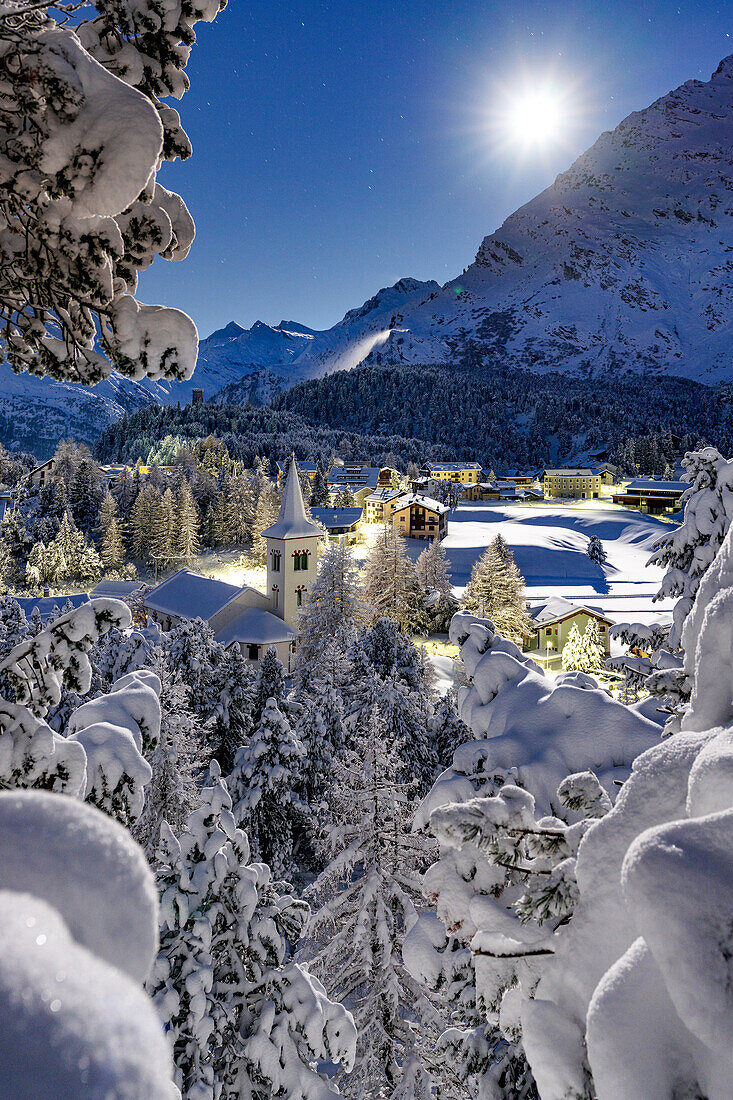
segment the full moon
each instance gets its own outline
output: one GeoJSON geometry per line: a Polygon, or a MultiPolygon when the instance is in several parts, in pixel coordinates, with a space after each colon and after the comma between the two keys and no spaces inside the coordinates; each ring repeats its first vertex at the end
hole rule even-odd
{"type": "Polygon", "coordinates": [[[557,140],[561,132],[562,124],[562,111],[558,96],[547,90],[527,91],[508,105],[505,126],[507,136],[528,147],[545,146],[557,140]]]}

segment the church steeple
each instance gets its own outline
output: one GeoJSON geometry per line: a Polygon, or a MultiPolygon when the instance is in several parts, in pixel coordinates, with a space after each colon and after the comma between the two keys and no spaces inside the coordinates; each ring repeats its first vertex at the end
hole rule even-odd
{"type": "Polygon", "coordinates": [[[305,508],[295,456],[292,455],[281,504],[278,519],[275,523],[262,532],[263,537],[268,538],[285,539],[309,537],[313,536],[318,537],[323,533],[313,522],[308,519],[305,508]]]}
{"type": "Polygon", "coordinates": [[[292,456],[277,521],[261,533],[267,539],[267,592],[271,611],[298,630],[301,611],[316,580],[319,540],[324,532],[307,517],[296,461],[292,456]]]}

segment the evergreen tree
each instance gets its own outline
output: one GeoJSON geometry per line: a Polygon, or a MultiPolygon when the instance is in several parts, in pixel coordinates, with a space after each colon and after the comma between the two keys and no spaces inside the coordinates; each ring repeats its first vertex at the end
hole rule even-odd
{"type": "Polygon", "coordinates": [[[140,489],[133,506],[131,518],[131,538],[133,550],[136,556],[146,559],[150,556],[154,539],[160,502],[160,493],[151,485],[146,485],[140,489]]]}
{"type": "Polygon", "coordinates": [[[585,666],[584,671],[591,673],[597,673],[603,671],[604,667],[605,651],[601,640],[597,622],[594,618],[590,618],[587,623],[582,638],[582,659],[585,666]]]}
{"type": "Polygon", "coordinates": [[[501,535],[497,535],[481,557],[474,564],[469,582],[464,595],[464,604],[467,609],[491,620],[499,634],[521,645],[524,636],[532,632],[533,626],[526,609],[524,581],[517,567],[511,550],[501,535]]]}
{"type": "Polygon", "coordinates": [[[226,650],[212,671],[212,694],[215,705],[214,718],[209,737],[213,750],[213,754],[225,775],[233,770],[236,753],[239,747],[248,744],[252,732],[255,689],[256,679],[249,664],[235,645],[226,650]]]}
{"type": "Polygon", "coordinates": [[[126,552],[122,529],[118,520],[113,516],[108,523],[103,537],[101,549],[101,558],[103,566],[106,572],[120,572],[124,569],[126,552]]]}
{"type": "Polygon", "coordinates": [[[351,549],[342,542],[330,542],[319,561],[318,575],[300,617],[300,636],[296,662],[296,672],[300,685],[304,687],[312,677],[318,678],[321,673],[329,640],[334,639],[340,630],[350,633],[354,631],[363,615],[359,569],[351,549]]]}
{"type": "Polygon", "coordinates": [[[346,508],[354,506],[354,497],[352,492],[346,485],[338,490],[335,496],[333,506],[336,508],[346,508]]]}
{"type": "Polygon", "coordinates": [[[607,556],[601,540],[598,536],[592,535],[589,539],[586,552],[589,559],[593,562],[601,566],[606,562],[607,556]]]}
{"type": "Polygon", "coordinates": [[[102,571],[102,562],[99,555],[76,527],[67,511],[64,515],[58,533],[49,550],[57,556],[57,567],[53,583],[60,584],[67,582],[82,585],[90,585],[98,581],[102,571]]]}
{"type": "Polygon", "coordinates": [[[330,797],[331,824],[323,849],[328,865],[310,890],[316,908],[307,927],[310,940],[309,965],[333,996],[347,996],[358,1029],[357,1062],[351,1078],[340,1082],[343,1094],[356,1100],[431,1095],[428,1074],[418,1066],[421,1052],[440,1030],[440,1014],[423,987],[408,973],[401,956],[404,935],[416,918],[415,902],[419,895],[419,875],[426,842],[411,833],[411,808],[409,796],[396,779],[398,761],[375,706],[344,759],[337,761],[334,787],[330,797]]]}
{"type": "Polygon", "coordinates": [[[103,498],[100,475],[98,468],[92,457],[83,457],[79,462],[70,481],[68,493],[68,501],[77,527],[84,533],[89,536],[96,530],[100,508],[103,498]]]}
{"type": "Polygon", "coordinates": [[[261,661],[257,673],[252,708],[251,721],[253,726],[257,726],[260,722],[268,700],[273,699],[278,706],[282,706],[284,699],[284,669],[274,647],[270,646],[261,661]]]}
{"type": "Polygon", "coordinates": [[[154,529],[151,542],[151,555],[158,564],[165,567],[177,556],[178,540],[176,505],[170,488],[168,486],[160,499],[156,512],[154,529]]]}
{"type": "Polygon", "coordinates": [[[200,541],[199,537],[200,521],[199,513],[188,481],[184,479],[179,490],[177,501],[177,538],[176,543],[177,555],[186,560],[190,559],[198,553],[200,548],[200,541]]]}
{"type": "Polygon", "coordinates": [[[309,699],[304,707],[296,728],[296,734],[303,747],[303,757],[300,769],[300,785],[304,801],[310,805],[318,804],[331,784],[335,757],[342,751],[345,741],[344,711],[341,696],[334,686],[320,681],[318,694],[313,700],[309,699]]]}
{"type": "Polygon", "coordinates": [[[328,473],[318,466],[312,485],[310,504],[314,507],[319,506],[328,506],[330,501],[328,486],[328,473]]]}
{"type": "Polygon", "coordinates": [[[435,537],[421,553],[418,558],[415,566],[418,580],[424,591],[429,591],[433,590],[445,595],[452,594],[449,563],[442,542],[435,537]]]}
{"type": "Polygon", "coordinates": [[[97,528],[103,538],[106,533],[111,521],[118,518],[118,503],[111,491],[108,489],[101,503],[99,513],[97,528]]]}
{"type": "Polygon", "coordinates": [[[578,628],[577,624],[573,623],[568,634],[568,639],[562,650],[562,666],[564,671],[588,671],[585,667],[585,656],[582,637],[578,628]]]}
{"type": "Polygon", "coordinates": [[[277,892],[268,866],[249,863],[250,852],[246,834],[236,827],[231,811],[231,800],[216,762],[211,762],[211,785],[202,790],[200,804],[190,815],[179,840],[164,823],[161,830],[157,875],[161,901],[160,949],[148,986],[172,1043],[176,1082],[184,1100],[269,1100],[278,1096],[292,1100],[329,1100],[336,1095],[314,1068],[318,1060],[341,1063],[347,1071],[353,1062],[355,1036],[352,1018],[342,1007],[328,1000],[319,984],[291,958],[291,947],[298,939],[307,914],[307,905],[277,892]]]}
{"type": "Polygon", "coordinates": [[[455,688],[451,688],[436,706],[430,724],[430,730],[433,747],[439,767],[448,767],[451,763],[454,751],[460,745],[472,739],[472,733],[459,716],[457,706],[457,693],[455,688]]]}
{"type": "Polygon", "coordinates": [[[268,480],[263,482],[258,496],[253,524],[252,537],[252,544],[250,553],[253,563],[261,566],[266,563],[267,547],[266,539],[262,537],[262,532],[276,521],[279,509],[279,500],[277,492],[272,482],[268,480]]]}
{"type": "Polygon", "coordinates": [[[172,671],[165,657],[160,652],[150,665],[161,681],[160,705],[161,709],[161,726],[159,739],[149,759],[152,770],[152,779],[147,787],[143,812],[133,828],[133,834],[152,860],[159,844],[161,825],[165,822],[175,836],[179,836],[198,801],[198,792],[194,776],[201,765],[202,748],[197,733],[197,724],[189,704],[190,690],[172,671]]]}
{"type": "Polygon", "coordinates": [[[365,568],[364,598],[373,618],[385,616],[393,620],[401,630],[418,633],[426,628],[427,622],[423,601],[423,595],[414,567],[407,554],[404,539],[391,525],[384,525],[368,557],[365,568]]]}
{"type": "Polygon", "coordinates": [[[248,743],[237,751],[233,772],[227,781],[232,796],[233,812],[239,826],[246,828],[256,858],[268,863],[277,879],[282,879],[292,871],[294,838],[297,817],[302,816],[304,808],[294,791],[303,755],[303,747],[294,734],[286,717],[281,713],[274,699],[270,697],[248,743]]]}

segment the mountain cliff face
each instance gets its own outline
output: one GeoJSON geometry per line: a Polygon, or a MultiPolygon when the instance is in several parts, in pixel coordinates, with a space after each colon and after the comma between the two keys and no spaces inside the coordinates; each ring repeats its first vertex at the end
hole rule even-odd
{"type": "Polygon", "coordinates": [[[499,230],[484,239],[470,268],[429,300],[403,312],[380,355],[381,361],[448,362],[468,340],[475,341],[491,362],[506,362],[521,368],[575,372],[633,369],[662,371],[710,383],[733,377],[733,56],[724,60],[709,82],[690,81],[624,121],[600,139],[547,189],[507,219],[499,230]]]}

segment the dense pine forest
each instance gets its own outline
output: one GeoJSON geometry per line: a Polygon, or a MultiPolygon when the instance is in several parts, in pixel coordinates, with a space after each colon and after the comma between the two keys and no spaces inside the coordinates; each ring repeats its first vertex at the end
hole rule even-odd
{"type": "Polygon", "coordinates": [[[420,462],[430,458],[454,457],[455,449],[430,443],[418,438],[407,438],[387,432],[364,433],[354,429],[341,429],[339,425],[311,424],[304,416],[282,409],[207,404],[182,407],[149,406],[109,426],[100,436],[96,448],[96,455],[101,462],[134,462],[139,456],[147,463],[169,464],[180,449],[212,434],[225,445],[230,456],[252,468],[258,458],[277,462],[294,451],[298,459],[312,461],[327,469],[335,455],[347,461],[368,464],[420,462]]]}
{"type": "Polygon", "coordinates": [[[278,409],[300,415],[313,424],[420,438],[453,450],[459,458],[473,458],[490,467],[532,466],[572,456],[594,448],[609,447],[610,456],[623,465],[623,446],[630,439],[656,434],[674,433],[677,450],[706,442],[728,453],[733,442],[733,413],[729,394],[685,379],[623,373],[610,380],[573,377],[553,372],[541,375],[506,368],[486,367],[468,357],[449,367],[404,365],[393,367],[370,365],[296,385],[276,401],[278,409]]]}

